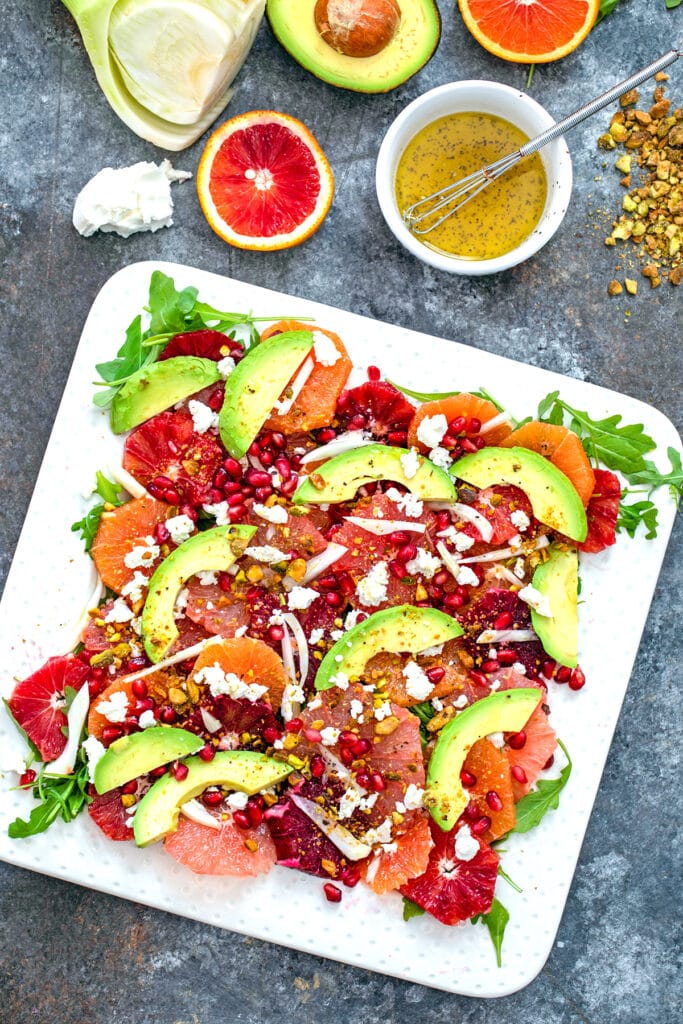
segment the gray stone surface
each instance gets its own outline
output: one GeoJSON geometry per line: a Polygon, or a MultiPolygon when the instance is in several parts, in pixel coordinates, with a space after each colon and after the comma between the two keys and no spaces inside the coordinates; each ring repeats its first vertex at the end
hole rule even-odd
{"type": "MultiPolygon", "coordinates": [[[[374,196],[374,161],[382,134],[403,105],[428,88],[460,78],[489,78],[523,87],[527,68],[501,62],[483,51],[468,35],[452,2],[441,2],[445,33],[434,60],[414,80],[387,96],[362,96],[336,90],[312,78],[279,48],[265,24],[240,78],[230,114],[256,108],[278,108],[306,120],[334,165],[337,187],[333,209],[321,230],[303,247],[270,255],[233,251],[211,233],[200,213],[191,184],[178,190],[175,228],[125,241],[111,235],[82,240],[69,224],[73,198],[98,169],[160,155],[119,123],[100,92],[73,23],[62,5],[47,0],[3,1],[0,67],[0,276],[2,377],[0,381],[0,484],[4,498],[0,527],[0,579],[4,580],[85,315],[99,287],[121,266],[145,258],[177,260],[464,342],[595,382],[650,402],[681,426],[681,294],[668,286],[630,298],[608,299],[605,285],[614,274],[615,254],[601,244],[621,187],[594,142],[608,115],[576,130],[570,140],[576,178],[572,207],[560,232],[536,258],[507,274],[478,280],[445,276],[414,261],[394,241],[381,218],[374,196]]],[[[398,1021],[446,1022],[525,1020],[541,1024],[653,1024],[676,1019],[682,1002],[676,949],[680,938],[679,854],[673,850],[680,823],[679,785],[681,529],[678,523],[663,571],[556,944],[540,977],[521,993],[495,1002],[459,998],[250,940],[0,864],[0,1021],[4,1024],[199,1024],[342,1021],[352,1024],[398,1021]]],[[[683,8],[667,13],[663,0],[625,0],[572,57],[537,70],[531,93],[557,117],[683,40],[683,8]]],[[[683,67],[673,67],[670,95],[683,104],[683,67]]],[[[201,142],[176,160],[178,166],[196,171],[201,142]]]]}

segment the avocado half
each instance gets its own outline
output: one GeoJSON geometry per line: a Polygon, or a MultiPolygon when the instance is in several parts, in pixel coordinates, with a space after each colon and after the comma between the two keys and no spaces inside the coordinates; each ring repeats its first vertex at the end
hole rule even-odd
{"type": "Polygon", "coordinates": [[[401,19],[395,35],[383,50],[371,57],[350,57],[338,52],[325,42],[317,31],[314,18],[315,0],[267,0],[267,16],[276,38],[295,60],[318,78],[335,86],[359,92],[372,93],[388,92],[402,84],[419,71],[432,57],[439,43],[441,32],[441,20],[435,0],[398,0],[401,11],[401,19]]]}

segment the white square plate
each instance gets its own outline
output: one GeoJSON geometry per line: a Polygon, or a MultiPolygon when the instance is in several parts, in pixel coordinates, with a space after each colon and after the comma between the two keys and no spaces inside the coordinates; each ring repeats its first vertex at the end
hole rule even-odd
{"type": "MultiPolygon", "coordinates": [[[[499,879],[497,893],[511,913],[499,969],[488,934],[483,926],[447,928],[426,915],[403,923],[401,896],[378,897],[362,885],[346,891],[340,907],[325,902],[320,880],[278,866],[258,880],[193,876],[157,847],[139,850],[132,844],[107,841],[85,813],[69,826],[59,822],[46,833],[26,840],[9,840],[6,827],[15,817],[28,815],[30,798],[14,790],[16,775],[0,776],[0,858],[17,865],[221,927],[447,991],[481,997],[506,995],[528,984],[543,967],[555,937],[673,523],[675,507],[667,492],[659,491],[660,527],[654,542],[620,536],[617,546],[582,561],[580,660],[589,682],[579,694],[551,685],[552,723],[571,753],[575,768],[557,811],[549,813],[537,829],[508,839],[503,867],[524,891],[519,895],[499,879]]],[[[566,400],[597,418],[620,412],[626,422],[643,422],[661,451],[681,443],[671,423],[657,410],[626,396],[490,354],[329,307],[179,265],[147,262],[131,265],[112,277],[96,298],[85,325],[0,606],[0,648],[3,653],[2,695],[9,696],[15,678],[27,676],[50,656],[70,650],[76,641],[72,630],[91,593],[94,569],[69,525],[81,517],[96,472],[120,457],[122,442],[110,433],[107,415],[90,404],[95,363],[112,357],[130,320],[145,306],[151,272],[158,268],[174,277],[177,286],[198,285],[200,297],[220,308],[291,317],[310,316],[341,335],[357,365],[378,364],[390,378],[417,390],[475,389],[484,385],[519,418],[534,412],[539,399],[557,388],[566,400]]],[[[16,732],[2,709],[1,724],[6,752],[16,732]]]]}

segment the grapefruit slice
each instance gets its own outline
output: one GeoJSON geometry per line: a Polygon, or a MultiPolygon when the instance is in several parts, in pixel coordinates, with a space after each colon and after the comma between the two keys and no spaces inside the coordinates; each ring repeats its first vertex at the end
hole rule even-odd
{"type": "Polygon", "coordinates": [[[211,136],[201,158],[197,174],[197,187],[200,204],[210,226],[223,240],[239,248],[264,251],[288,248],[302,242],[317,230],[330,208],[334,187],[332,170],[316,139],[301,122],[287,115],[272,111],[252,111],[230,119],[211,136]]]}
{"type": "Polygon", "coordinates": [[[526,740],[521,749],[513,749],[510,745],[504,748],[510,767],[517,766],[522,769],[527,779],[526,783],[517,780],[513,777],[512,784],[515,801],[519,801],[523,796],[527,794],[543,768],[557,748],[557,739],[555,731],[549,723],[548,716],[539,705],[534,711],[524,728],[526,740]]]}
{"type": "Polygon", "coordinates": [[[47,762],[55,760],[65,748],[67,740],[62,730],[67,724],[64,691],[68,686],[78,691],[84,683],[90,669],[73,655],[50,658],[43,666],[16,686],[8,702],[9,710],[16,721],[39,751],[42,759],[47,762]]]}
{"type": "Polygon", "coordinates": [[[539,453],[549,460],[570,479],[585,506],[593,493],[595,488],[595,475],[587,455],[578,436],[566,427],[537,421],[531,421],[514,431],[500,443],[500,447],[523,447],[539,453]]]}
{"type": "Polygon", "coordinates": [[[233,673],[246,683],[268,687],[268,692],[264,697],[275,711],[279,710],[287,678],[281,658],[264,642],[247,637],[224,639],[208,645],[199,655],[195,663],[192,675],[193,680],[202,669],[217,665],[226,673],[233,673]]]}
{"type": "Polygon", "coordinates": [[[339,358],[329,366],[317,359],[314,347],[313,353],[315,360],[313,370],[289,412],[283,415],[274,413],[266,420],[265,427],[288,435],[300,432],[306,432],[327,426],[333,419],[338,399],[351,371],[352,364],[342,340],[333,332],[298,321],[279,321],[265,330],[261,337],[262,341],[283,332],[314,329],[314,335],[321,334],[330,340],[339,354],[339,358]]]}
{"type": "MultiPolygon", "coordinates": [[[[421,452],[426,453],[428,449],[417,439],[417,431],[420,424],[426,417],[444,415],[449,426],[456,420],[463,418],[467,421],[475,420],[482,426],[500,415],[497,408],[492,402],[466,392],[443,399],[430,401],[423,404],[416,410],[409,426],[407,445],[418,447],[421,452]]],[[[497,445],[510,434],[511,426],[504,421],[483,434],[487,445],[497,445]]],[[[469,437],[478,434],[479,430],[469,430],[467,422],[456,434],[465,430],[469,437]]]]}
{"type": "Polygon", "coordinates": [[[364,861],[359,866],[361,877],[380,896],[399,888],[410,880],[423,874],[427,868],[429,857],[433,844],[429,823],[426,816],[418,819],[410,830],[395,840],[397,849],[392,853],[383,852],[364,861]]]}
{"type": "MultiPolygon", "coordinates": [[[[125,565],[124,557],[137,546],[147,546],[147,538],[154,536],[155,527],[173,514],[173,508],[149,496],[132,500],[117,508],[102,513],[97,533],[92,545],[91,554],[101,578],[105,585],[119,594],[127,583],[132,580],[136,570],[125,565]]],[[[144,569],[144,574],[151,574],[163,558],[160,553],[144,569]]]]}
{"type": "Polygon", "coordinates": [[[176,861],[198,874],[222,876],[255,876],[269,872],[276,859],[275,847],[265,824],[261,824],[257,828],[244,830],[237,827],[232,819],[222,820],[220,829],[215,829],[180,816],[177,829],[164,840],[164,848],[176,861]],[[256,849],[250,849],[247,842],[256,844],[256,849]]]}
{"type": "Polygon", "coordinates": [[[600,8],[600,0],[515,0],[458,0],[460,11],[469,31],[486,50],[505,60],[521,63],[546,63],[562,58],[573,51],[586,37],[595,23],[600,8]]]}
{"type": "Polygon", "coordinates": [[[616,540],[616,529],[621,493],[621,485],[617,476],[610,471],[597,469],[594,471],[595,485],[593,492],[589,499],[587,507],[588,532],[585,541],[579,545],[580,550],[589,553],[596,553],[614,544],[616,540]]]}
{"type": "Polygon", "coordinates": [[[444,832],[431,820],[430,827],[434,844],[425,873],[401,886],[400,892],[444,924],[451,925],[464,921],[479,913],[489,912],[493,900],[499,861],[499,856],[485,843],[478,838],[479,850],[469,861],[459,860],[455,852],[456,837],[461,826],[461,821],[449,832],[444,832]]]}
{"type": "Polygon", "coordinates": [[[516,815],[510,764],[505,753],[485,738],[476,742],[470,750],[464,764],[464,768],[475,776],[476,782],[468,792],[471,801],[475,801],[481,813],[491,819],[491,826],[482,836],[489,843],[510,831],[516,823],[516,815]],[[503,804],[499,807],[490,794],[495,794],[503,804]]]}

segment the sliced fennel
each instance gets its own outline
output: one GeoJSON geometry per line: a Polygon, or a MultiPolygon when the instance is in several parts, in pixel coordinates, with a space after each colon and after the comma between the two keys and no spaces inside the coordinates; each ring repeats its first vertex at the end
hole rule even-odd
{"type": "Polygon", "coordinates": [[[264,12],[265,0],[62,0],[77,22],[101,88],[115,112],[139,136],[165,149],[177,151],[185,148],[197,139],[225,108],[231,96],[230,86],[249,52],[264,12]]]}

